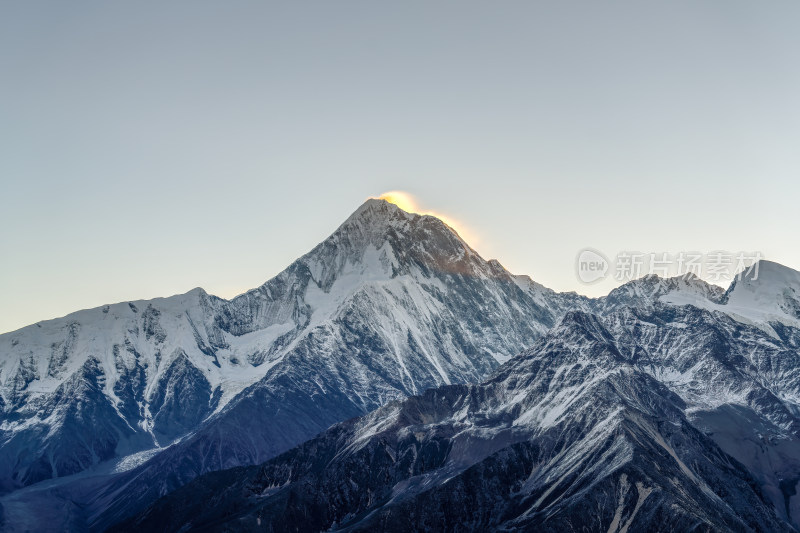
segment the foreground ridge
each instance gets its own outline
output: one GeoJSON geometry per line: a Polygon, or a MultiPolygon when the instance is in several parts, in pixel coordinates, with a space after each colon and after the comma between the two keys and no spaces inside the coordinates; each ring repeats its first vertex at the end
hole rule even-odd
{"type": "Polygon", "coordinates": [[[800,523],[800,273],[772,262],[760,261],[758,278],[734,282],[726,292],[695,277],[665,279],[648,276],[623,285],[602,299],[553,292],[527,277],[511,274],[496,260],[485,261],[448,226],[433,216],[418,216],[382,200],[367,200],[328,238],[269,282],[228,302],[198,289],[166,299],[123,303],[82,311],[0,336],[0,527],[5,531],[101,531],[116,524],[156,524],[149,519],[173,511],[176,527],[219,523],[213,508],[196,511],[198,518],[186,520],[193,503],[162,498],[202,475],[174,498],[195,497],[199,488],[237,495],[219,505],[252,510],[236,478],[254,471],[225,469],[265,463],[312,477],[269,478],[294,489],[274,494],[267,491],[271,508],[332,519],[325,527],[391,529],[391,520],[414,510],[403,506],[433,506],[428,496],[450,494],[418,517],[436,521],[466,501],[482,510],[472,523],[448,518],[455,528],[574,526],[553,518],[590,513],[579,505],[590,494],[588,502],[614,511],[605,527],[634,528],[656,503],[685,506],[690,512],[666,523],[683,530],[692,520],[718,530],[760,530],[800,523]],[[346,491],[332,481],[346,479],[361,463],[339,463],[391,429],[394,462],[400,454],[421,454],[428,434],[437,435],[433,448],[402,467],[410,471],[385,471],[392,483],[387,501],[375,500],[389,488],[365,474],[346,491]],[[532,476],[537,467],[554,474],[537,478],[539,485],[508,480],[523,475],[508,465],[502,479],[481,482],[480,496],[466,490],[449,494],[451,486],[495,456],[521,453],[513,462],[532,476]],[[362,422],[342,423],[335,444],[313,440],[332,470],[315,470],[307,442],[334,424],[367,415],[362,422]],[[302,494],[303,506],[282,508],[272,496],[289,494],[297,503],[297,488],[307,482],[320,490],[302,494]],[[659,469],[664,461],[676,457],[678,484],[669,489],[659,469]],[[480,499],[507,500],[507,492],[519,495],[502,513],[480,499]],[[576,475],[581,489],[560,486],[576,475]],[[367,499],[343,516],[337,509],[367,499]]]}
{"type": "Polygon", "coordinates": [[[383,531],[438,530],[530,530],[679,531],[699,528],[718,531],[792,531],[791,526],[780,519],[746,467],[721,449],[684,415],[690,404],[640,368],[627,352],[629,339],[617,337],[619,331],[594,315],[574,311],[529,351],[508,362],[480,386],[448,385],[390,405],[361,418],[337,425],[316,438],[260,466],[208,474],[161,500],[147,511],[115,527],[114,531],[157,530],[383,531]],[[202,504],[210,499],[216,503],[210,507],[202,504]]]}

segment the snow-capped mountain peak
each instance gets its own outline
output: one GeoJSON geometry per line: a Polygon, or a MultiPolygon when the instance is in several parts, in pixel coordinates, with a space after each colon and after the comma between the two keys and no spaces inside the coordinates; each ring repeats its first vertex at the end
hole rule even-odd
{"type": "MultiPolygon", "coordinates": [[[[470,248],[450,226],[432,216],[409,213],[386,201],[372,199],[365,202],[326,239],[268,282],[227,302],[198,289],[171,298],[121,303],[84,311],[0,336],[0,400],[7,417],[0,428],[5,461],[0,460],[0,476],[11,487],[78,472],[117,455],[164,445],[185,436],[255,384],[270,390],[291,384],[291,393],[312,397],[321,390],[344,394],[341,407],[319,415],[316,404],[289,420],[280,440],[265,435],[264,446],[233,451],[236,460],[256,460],[296,443],[344,417],[363,413],[388,401],[439,384],[476,381],[548,330],[567,306],[556,293],[523,287],[497,262],[488,263],[470,248]],[[101,443],[92,442],[94,417],[103,417],[101,443]],[[93,387],[72,391],[70,383],[94,383],[93,387]],[[293,375],[290,382],[279,381],[304,366],[306,375],[293,375]],[[76,413],[78,406],[101,411],[76,413]]],[[[221,452],[222,464],[211,468],[230,464],[221,452]]]]}
{"type": "Polygon", "coordinates": [[[761,260],[753,268],[746,271],[734,280],[726,293],[727,304],[731,309],[745,313],[749,310],[757,318],[768,319],[772,317],[778,320],[800,321],[800,272],[775,262],[765,260],[761,260]]]}
{"type": "Polygon", "coordinates": [[[689,273],[681,276],[662,278],[655,274],[650,274],[628,282],[610,292],[602,301],[602,308],[605,312],[624,306],[651,306],[661,300],[680,301],[685,304],[697,302],[703,302],[720,303],[724,297],[724,289],[715,285],[709,284],[693,274],[689,273]]]}
{"type": "MultiPolygon", "coordinates": [[[[375,437],[393,424],[411,447],[378,454],[384,463],[407,453],[429,466],[427,452],[458,451],[431,480],[444,483],[468,464],[475,466],[509,444],[522,452],[519,485],[526,487],[518,523],[548,515],[551,482],[568,481],[576,464],[588,472],[614,435],[635,434],[602,463],[612,470],[623,463],[634,469],[597,485],[604,494],[614,479],[631,500],[609,516],[609,524],[631,523],[649,489],[660,486],[668,493],[670,484],[646,462],[641,490],[628,482],[641,465],[632,463],[630,449],[653,455],[656,465],[675,456],[668,435],[695,448],[685,459],[699,458],[723,478],[747,485],[746,476],[721,474],[729,464],[684,417],[724,430],[727,404],[746,411],[769,429],[769,438],[794,439],[799,391],[796,369],[800,330],[778,326],[800,324],[797,302],[800,273],[773,263],[759,263],[759,277],[735,282],[727,292],[692,276],[664,279],[653,275],[634,280],[597,299],[552,291],[523,275],[512,275],[496,260],[485,261],[449,226],[433,216],[410,213],[387,201],[369,199],[328,237],[268,282],[227,302],[198,289],[171,298],[119,303],[81,312],[0,336],[0,492],[7,522],[33,516],[43,500],[71,516],[65,494],[87,528],[102,530],[143,510],[161,496],[207,472],[268,461],[338,422],[369,413],[346,450],[383,450],[375,437]],[[555,444],[549,468],[531,477],[539,452],[524,441],[555,444]],[[416,446],[441,431],[446,438],[427,451],[416,446]],[[394,401],[426,391],[423,404],[412,398],[399,412],[394,401]],[[125,469],[106,472],[123,457],[125,469]]],[[[762,457],[779,458],[785,468],[777,472],[770,463],[750,465],[776,506],[788,497],[784,518],[800,515],[791,491],[800,460],[785,461],[783,448],[762,457]]],[[[670,473],[684,477],[674,502],[705,504],[700,472],[687,472],[680,458],[670,473]]],[[[745,435],[714,437],[741,461],[761,436],[754,430],[745,435]]],[[[397,487],[384,486],[388,498],[413,496],[427,481],[400,470],[397,487]]],[[[559,505],[569,508],[584,489],[562,487],[559,505]]],[[[733,524],[748,514],[748,504],[737,505],[723,522],[733,524]]],[[[680,524],[716,522],[701,511],[680,524]]],[[[330,449],[338,457],[347,457],[335,441],[330,449]]],[[[28,529],[42,529],[35,516],[28,529]]]]}
{"type": "MultiPolygon", "coordinates": [[[[776,329],[785,326],[800,328],[800,272],[774,262],[763,260],[737,275],[726,291],[715,286],[706,284],[709,289],[705,295],[702,290],[667,292],[659,297],[660,301],[675,305],[692,305],[709,310],[722,312],[745,324],[755,325],[773,336],[780,336],[776,329]]],[[[703,284],[699,279],[696,283],[703,284]]]]}

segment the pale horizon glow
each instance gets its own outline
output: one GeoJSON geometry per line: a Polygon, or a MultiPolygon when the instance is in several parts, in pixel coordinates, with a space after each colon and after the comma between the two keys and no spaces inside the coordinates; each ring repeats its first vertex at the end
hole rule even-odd
{"type": "Polygon", "coordinates": [[[414,211],[441,215],[481,255],[554,290],[602,296],[619,284],[612,279],[585,286],[575,276],[576,253],[590,247],[611,256],[619,252],[760,251],[766,259],[800,269],[797,231],[800,226],[800,68],[800,3],[733,0],[655,2],[499,2],[268,2],[195,0],[79,3],[46,0],[0,3],[0,180],[0,333],[101,305],[184,293],[198,286],[227,299],[265,283],[332,233],[370,194],[404,192],[414,211]]]}

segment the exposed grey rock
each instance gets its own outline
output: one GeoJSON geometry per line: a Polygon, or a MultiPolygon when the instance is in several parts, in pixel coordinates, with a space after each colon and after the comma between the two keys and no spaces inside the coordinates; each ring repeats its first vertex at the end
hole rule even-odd
{"type": "Polygon", "coordinates": [[[688,404],[633,363],[614,333],[597,317],[581,312],[568,314],[557,328],[526,353],[508,362],[483,384],[474,386],[445,386],[387,406],[361,418],[338,424],[318,437],[258,467],[239,468],[205,475],[157,502],[153,507],[114,528],[119,531],[329,531],[474,531],[497,530],[544,531],[791,531],[789,524],[780,520],[747,469],[694,427],[684,414],[688,404]]]}

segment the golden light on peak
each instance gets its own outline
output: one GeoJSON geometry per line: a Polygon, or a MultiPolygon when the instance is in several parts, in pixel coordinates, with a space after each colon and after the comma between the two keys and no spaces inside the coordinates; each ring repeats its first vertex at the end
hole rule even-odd
{"type": "Polygon", "coordinates": [[[421,208],[417,200],[410,194],[406,192],[394,190],[386,192],[380,195],[378,199],[384,200],[397,206],[404,211],[421,215],[431,215],[441,220],[456,231],[462,238],[473,246],[477,240],[473,234],[462,224],[451,217],[436,211],[421,208]]]}
{"type": "Polygon", "coordinates": [[[384,200],[397,206],[401,209],[405,211],[420,214],[428,214],[426,213],[420,213],[416,202],[410,194],[400,191],[389,191],[380,195],[378,199],[384,200]]]}

